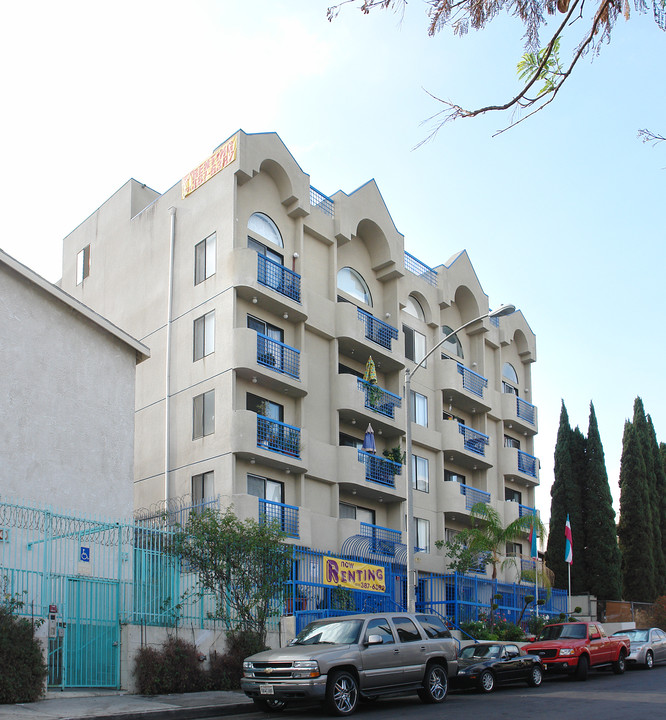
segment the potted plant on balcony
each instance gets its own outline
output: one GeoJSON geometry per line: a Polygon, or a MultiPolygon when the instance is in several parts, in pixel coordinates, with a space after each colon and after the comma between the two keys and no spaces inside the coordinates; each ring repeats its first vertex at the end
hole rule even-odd
{"type": "Polygon", "coordinates": [[[405,458],[405,453],[403,453],[400,447],[394,447],[389,449],[385,449],[383,452],[384,457],[396,463],[400,464],[404,464],[405,458]]]}

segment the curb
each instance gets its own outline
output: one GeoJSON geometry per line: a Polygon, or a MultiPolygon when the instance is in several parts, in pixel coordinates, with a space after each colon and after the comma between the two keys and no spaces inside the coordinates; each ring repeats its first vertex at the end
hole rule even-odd
{"type": "Polygon", "coordinates": [[[180,720],[190,720],[253,712],[256,710],[254,703],[244,702],[192,707],[174,707],[169,709],[149,710],[115,713],[101,715],[78,716],[70,718],[61,718],[61,720],[172,720],[176,717],[180,720]]]}

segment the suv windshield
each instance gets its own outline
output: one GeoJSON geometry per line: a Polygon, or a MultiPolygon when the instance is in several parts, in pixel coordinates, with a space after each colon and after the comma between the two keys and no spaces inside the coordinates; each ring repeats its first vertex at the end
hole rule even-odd
{"type": "Polygon", "coordinates": [[[537,640],[556,640],[561,638],[578,639],[586,639],[586,626],[583,624],[576,624],[568,625],[564,625],[554,625],[544,627],[537,640]]]}
{"type": "Polygon", "coordinates": [[[350,644],[357,643],[362,625],[362,619],[348,620],[324,621],[312,623],[302,630],[290,645],[340,644],[350,644]]]}
{"type": "Polygon", "coordinates": [[[629,638],[631,642],[648,642],[648,630],[629,629],[629,630],[618,631],[612,634],[617,635],[625,635],[629,638]]]}

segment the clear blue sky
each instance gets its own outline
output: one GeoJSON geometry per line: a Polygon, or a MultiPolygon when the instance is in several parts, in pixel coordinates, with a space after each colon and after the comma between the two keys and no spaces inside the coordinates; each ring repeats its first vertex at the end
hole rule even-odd
{"type": "Polygon", "coordinates": [[[508,120],[498,115],[446,125],[434,141],[414,151],[429,129],[421,123],[441,108],[425,91],[470,106],[505,100],[518,87],[514,67],[522,52],[520,25],[503,18],[491,29],[456,39],[448,31],[428,39],[423,3],[412,1],[403,20],[385,11],[366,16],[348,7],[332,25],[325,20],[329,0],[176,1],[38,2],[6,4],[0,34],[3,108],[0,133],[2,236],[0,247],[53,282],[60,277],[61,239],[131,176],[163,193],[234,131],[277,131],[316,187],[329,195],[339,189],[350,192],[374,176],[410,253],[433,266],[466,248],[493,307],[509,301],[522,309],[537,337],[538,361],[534,369],[533,400],[539,408],[540,430],[535,450],[543,465],[537,503],[545,519],[549,514],[553,456],[561,399],[565,400],[572,423],[586,432],[590,399],[595,403],[617,512],[622,428],[636,395],[641,395],[661,440],[666,442],[666,391],[664,379],[663,278],[666,259],[664,223],[666,144],[653,149],[635,138],[639,127],[666,133],[666,37],[649,14],[618,22],[612,42],[596,58],[587,57],[552,106],[513,130],[491,138],[508,120]]]}

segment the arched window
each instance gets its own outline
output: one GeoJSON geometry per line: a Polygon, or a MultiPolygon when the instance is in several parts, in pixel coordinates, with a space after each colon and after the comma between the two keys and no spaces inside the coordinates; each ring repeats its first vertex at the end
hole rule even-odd
{"type": "Polygon", "coordinates": [[[406,303],[404,308],[404,312],[420,320],[425,320],[425,315],[422,307],[416,298],[411,295],[407,297],[406,303]]]}
{"type": "Polygon", "coordinates": [[[509,362],[504,363],[502,373],[504,377],[517,384],[518,382],[518,377],[515,369],[509,362]]]}
{"type": "Polygon", "coordinates": [[[342,291],[350,295],[356,299],[372,307],[373,303],[369,289],[365,281],[358,272],[349,267],[345,267],[338,271],[337,278],[337,288],[342,291]]]}
{"type": "MultiPolygon", "coordinates": [[[[457,335],[454,335],[445,342],[442,346],[443,350],[463,359],[464,359],[464,355],[461,343],[457,335]]],[[[445,325],[442,328],[442,335],[445,336],[452,333],[453,329],[445,325]]]]}
{"type": "Polygon", "coordinates": [[[283,240],[278,228],[272,220],[266,214],[259,212],[255,212],[250,218],[248,222],[248,230],[277,245],[284,248],[283,240]]]}

